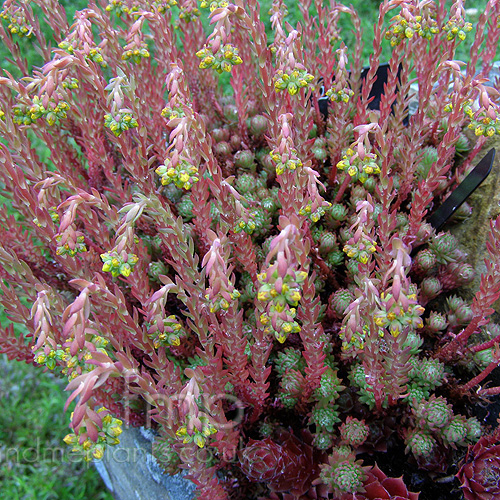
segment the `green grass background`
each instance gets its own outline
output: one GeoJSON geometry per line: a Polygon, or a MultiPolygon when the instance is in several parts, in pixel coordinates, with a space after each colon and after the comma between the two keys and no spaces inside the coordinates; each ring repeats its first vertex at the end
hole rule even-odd
{"type": "MultiPolygon", "coordinates": [[[[67,448],[62,439],[68,431],[69,416],[62,411],[67,394],[63,392],[64,382],[34,366],[8,361],[4,355],[0,358],[0,496],[7,500],[81,500],[85,499],[100,500],[111,500],[112,496],[107,491],[93,467],[81,462],[72,462],[67,448]]],[[[371,51],[373,36],[373,25],[377,18],[379,2],[371,0],[353,0],[352,4],[358,11],[362,20],[365,44],[363,56],[366,64],[371,51]]],[[[20,40],[21,50],[32,66],[39,66],[42,62],[30,40],[20,40]]],[[[340,19],[344,40],[347,46],[353,46],[354,37],[348,17],[343,14],[340,19]]],[[[61,0],[67,10],[68,18],[72,19],[75,10],[86,8],[87,0],[61,0]]],[[[302,18],[296,1],[290,3],[288,20],[293,26],[302,18]]],[[[1,67],[16,75],[17,69],[7,60],[8,56],[5,47],[0,46],[1,67]]],[[[472,37],[468,37],[467,41],[461,45],[457,55],[458,59],[467,60],[472,37]]],[[[51,152],[39,142],[36,146],[42,159],[48,160],[51,152]]],[[[474,7],[481,11],[487,0],[479,0],[467,3],[466,7],[474,7]]],[[[388,41],[384,46],[382,61],[390,58],[390,47],[388,41]]],[[[272,2],[262,1],[262,17],[266,16],[272,2]]],[[[0,322],[4,327],[8,320],[0,307],[0,322]]],[[[8,203],[8,199],[0,195],[0,203],[8,203]]],[[[50,36],[49,28],[46,35],[50,36]]]]}

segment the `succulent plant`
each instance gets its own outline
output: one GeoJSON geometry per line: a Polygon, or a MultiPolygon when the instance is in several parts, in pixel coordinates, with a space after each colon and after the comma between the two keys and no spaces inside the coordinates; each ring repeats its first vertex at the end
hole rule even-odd
{"type": "Polygon", "coordinates": [[[466,500],[495,500],[500,498],[500,441],[491,437],[484,436],[474,445],[469,447],[464,463],[456,476],[460,481],[463,494],[466,500]]]}
{"type": "Polygon", "coordinates": [[[363,500],[418,500],[419,493],[409,492],[402,478],[387,477],[385,473],[381,471],[379,467],[376,464],[369,472],[367,478],[364,483],[364,493],[357,495],[356,499],[363,500]]]}

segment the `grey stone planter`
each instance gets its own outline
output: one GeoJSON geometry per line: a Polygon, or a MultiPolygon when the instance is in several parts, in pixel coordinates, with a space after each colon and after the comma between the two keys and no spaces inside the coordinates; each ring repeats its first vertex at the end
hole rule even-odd
{"type": "Polygon", "coordinates": [[[184,479],[182,474],[171,476],[165,474],[152,454],[152,445],[155,435],[150,429],[140,428],[124,428],[121,436],[119,445],[107,448],[104,458],[99,461],[95,461],[95,465],[109,490],[113,493],[116,500],[193,500],[195,486],[190,480],[184,479]]]}

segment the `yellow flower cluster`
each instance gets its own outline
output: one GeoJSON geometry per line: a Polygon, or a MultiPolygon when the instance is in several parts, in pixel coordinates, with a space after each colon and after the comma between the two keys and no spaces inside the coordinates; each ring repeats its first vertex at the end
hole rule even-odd
{"type": "Polygon", "coordinates": [[[122,432],[122,426],[123,422],[119,419],[112,417],[106,408],[103,407],[96,411],[99,413],[105,412],[107,413],[102,419],[102,429],[99,431],[97,441],[92,441],[87,435],[81,442],[80,436],[86,433],[86,427],[84,422],[79,429],[78,435],[74,432],[65,436],[63,440],[66,444],[73,447],[72,452],[81,454],[85,461],[89,462],[95,459],[99,460],[103,458],[105,449],[107,445],[116,445],[120,443],[119,437],[122,432]]]}
{"type": "Polygon", "coordinates": [[[176,318],[175,315],[171,315],[163,320],[163,332],[155,325],[156,321],[152,325],[148,332],[148,336],[153,339],[155,349],[157,349],[162,346],[179,346],[181,342],[180,338],[184,333],[182,325],[176,318]]]}
{"type": "Polygon", "coordinates": [[[303,271],[288,271],[284,278],[280,277],[277,269],[269,273],[263,272],[257,276],[258,280],[261,285],[258,290],[257,299],[263,302],[267,302],[266,313],[262,314],[260,318],[261,323],[266,326],[268,325],[278,341],[282,344],[290,333],[300,333],[301,327],[294,319],[296,315],[296,308],[301,298],[301,285],[307,277],[307,273],[303,271]]]}
{"type": "MultiPolygon", "coordinates": [[[[78,235],[75,243],[73,247],[68,243],[66,243],[62,246],[58,246],[56,250],[56,255],[68,255],[73,258],[77,253],[83,253],[87,251],[86,246],[84,242],[84,235],[78,235]]],[[[56,240],[58,244],[62,237],[61,235],[56,236],[56,240]]]]}
{"type": "Polygon", "coordinates": [[[274,78],[274,85],[277,92],[281,91],[286,89],[292,97],[301,89],[308,86],[310,82],[314,79],[314,75],[310,74],[305,70],[294,70],[289,74],[279,70],[274,78]]]}
{"type": "Polygon", "coordinates": [[[364,158],[362,160],[350,147],[342,157],[342,160],[337,163],[337,169],[342,171],[345,170],[354,180],[358,180],[363,183],[367,180],[369,175],[375,175],[380,173],[380,168],[376,162],[377,160],[377,155],[373,153],[366,153],[364,158]]]}
{"type": "Polygon", "coordinates": [[[228,6],[229,2],[226,0],[214,0],[212,1],[202,0],[200,4],[200,8],[209,8],[211,13],[212,12],[219,8],[224,8],[228,6]]]}
{"type": "Polygon", "coordinates": [[[67,117],[67,112],[70,107],[66,101],[61,100],[56,104],[54,100],[49,101],[49,105],[46,109],[42,103],[42,99],[38,96],[34,96],[31,105],[18,104],[13,107],[13,122],[19,125],[28,125],[43,117],[50,126],[54,125],[58,119],[63,119],[67,117]]]}
{"type": "Polygon", "coordinates": [[[439,28],[436,21],[432,17],[426,18],[420,15],[419,15],[406,19],[400,15],[396,15],[391,20],[391,25],[386,32],[385,37],[393,47],[405,40],[413,38],[415,34],[423,38],[431,39],[432,35],[439,33],[439,28]]]}
{"type": "Polygon", "coordinates": [[[298,167],[302,167],[302,161],[298,158],[298,154],[295,149],[291,149],[289,153],[285,153],[281,156],[276,150],[272,150],[269,154],[271,158],[276,164],[276,174],[279,175],[283,174],[285,170],[294,170],[298,167]]]}
{"type": "Polygon", "coordinates": [[[402,329],[406,327],[419,328],[423,328],[423,322],[420,316],[425,312],[424,308],[416,302],[416,294],[409,294],[405,299],[406,305],[403,304],[403,300],[395,301],[391,293],[386,294],[382,293],[381,298],[385,308],[376,312],[374,316],[374,320],[377,325],[381,327],[388,328],[390,332],[394,337],[398,336],[402,329]]]}
{"type": "MultiPolygon", "coordinates": [[[[30,38],[33,34],[33,29],[25,17],[22,13],[21,9],[9,9],[8,7],[0,12],[0,18],[5,20],[9,22],[7,29],[14,35],[18,35],[19,37],[23,37],[30,38]]],[[[4,5],[8,4],[6,1],[4,5]]]]}
{"type": "Polygon", "coordinates": [[[203,69],[206,68],[212,68],[220,74],[223,72],[231,72],[232,66],[241,64],[242,60],[238,53],[238,49],[229,43],[220,47],[218,51],[214,54],[210,48],[205,47],[197,52],[196,56],[201,59],[199,67],[203,69]]]}
{"type": "Polygon", "coordinates": [[[461,19],[458,21],[453,18],[448,21],[443,27],[443,31],[447,32],[447,39],[452,40],[457,38],[462,41],[466,39],[466,34],[472,30],[472,24],[461,19]]]}
{"type": "Polygon", "coordinates": [[[474,130],[475,136],[485,136],[490,137],[496,134],[500,134],[500,118],[497,112],[494,113],[495,117],[488,116],[485,110],[482,109],[475,113],[471,106],[472,102],[469,100],[463,107],[464,112],[469,118],[471,122],[468,126],[469,129],[474,130]]]}
{"type": "Polygon", "coordinates": [[[354,258],[359,262],[363,264],[367,263],[370,257],[376,250],[376,242],[371,239],[365,235],[362,235],[360,239],[356,243],[350,244],[346,244],[343,249],[349,258],[354,258]]]}
{"type": "MultiPolygon", "coordinates": [[[[101,47],[94,47],[89,49],[85,56],[87,59],[91,60],[96,63],[101,65],[103,67],[107,67],[107,64],[104,59],[102,55],[102,51],[101,47]]],[[[70,54],[74,54],[75,49],[74,45],[66,40],[65,40],[57,44],[59,48],[66,51],[70,54]]]]}
{"type": "Polygon", "coordinates": [[[111,130],[114,135],[118,137],[123,132],[129,129],[138,127],[138,121],[134,118],[130,112],[120,112],[115,114],[107,114],[104,116],[105,120],[105,126],[111,130]]]}
{"type": "Polygon", "coordinates": [[[325,206],[320,206],[313,211],[312,204],[311,202],[303,207],[299,210],[299,214],[306,216],[310,220],[315,223],[319,221],[321,217],[325,214],[325,209],[330,207],[331,203],[325,206]]]}
{"type": "Polygon", "coordinates": [[[171,161],[167,158],[165,164],[157,167],[155,171],[161,178],[161,184],[166,185],[173,183],[180,189],[190,190],[194,183],[198,182],[198,168],[184,159],[179,160],[179,161],[175,167],[171,166],[171,161]]]}
{"type": "Polygon", "coordinates": [[[139,259],[137,255],[133,254],[126,254],[122,255],[117,253],[116,251],[101,253],[101,259],[104,263],[102,269],[103,272],[111,272],[112,276],[116,277],[120,275],[127,277],[130,275],[139,259]]]}
{"type": "MultiPolygon", "coordinates": [[[[200,449],[204,447],[207,441],[207,438],[216,433],[218,431],[205,415],[197,418],[197,419],[201,425],[189,427],[190,426],[181,426],[176,432],[176,436],[182,439],[183,444],[194,442],[200,449]]],[[[189,415],[188,419],[192,417],[189,415]]]]}
{"type": "Polygon", "coordinates": [[[121,55],[122,60],[130,60],[130,59],[134,62],[138,64],[144,58],[149,58],[150,54],[146,47],[139,48],[137,48],[133,50],[130,49],[123,52],[122,57],[121,55]]]}
{"type": "Polygon", "coordinates": [[[349,100],[354,94],[353,90],[349,88],[343,88],[336,90],[338,89],[331,88],[326,92],[326,96],[332,100],[336,102],[342,102],[347,103],[349,100]]]}

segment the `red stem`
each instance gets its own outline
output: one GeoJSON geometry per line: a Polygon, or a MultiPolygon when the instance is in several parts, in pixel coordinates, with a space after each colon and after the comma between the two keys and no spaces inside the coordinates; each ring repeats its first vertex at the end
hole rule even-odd
{"type": "Polygon", "coordinates": [[[351,179],[350,175],[347,174],[338,192],[334,200],[333,204],[339,203],[346,189],[349,184],[351,179]]]}
{"type": "Polygon", "coordinates": [[[459,387],[461,390],[466,391],[470,390],[475,386],[481,383],[498,365],[498,361],[492,361],[481,373],[472,379],[467,383],[459,387]]]}
{"type": "Polygon", "coordinates": [[[483,351],[492,347],[497,343],[500,342],[500,336],[498,336],[486,342],[471,347],[470,350],[473,352],[478,352],[483,351]]]}

